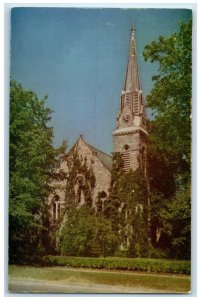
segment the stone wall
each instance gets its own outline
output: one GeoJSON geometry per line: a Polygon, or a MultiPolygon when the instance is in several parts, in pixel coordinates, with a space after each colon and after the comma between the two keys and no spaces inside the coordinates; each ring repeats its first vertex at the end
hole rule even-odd
{"type": "Polygon", "coordinates": [[[140,140],[140,135],[138,131],[134,131],[136,132],[119,135],[114,135],[113,138],[114,148],[114,152],[118,152],[122,153],[123,151],[123,147],[126,145],[128,145],[130,149],[130,165],[131,169],[136,170],[139,166],[139,158],[140,140]]]}
{"type": "Polygon", "coordinates": [[[86,157],[87,159],[87,166],[92,168],[94,174],[96,179],[95,187],[93,191],[93,205],[94,207],[97,200],[97,197],[99,192],[104,191],[107,195],[108,196],[109,195],[109,191],[111,180],[111,174],[110,172],[99,159],[97,156],[95,151],[93,152],[86,144],[82,139],[79,139],[77,143],[77,147],[78,153],[80,156],[81,154],[83,158],[86,157]]]}
{"type": "MultiPolygon", "coordinates": [[[[84,161],[86,157],[86,163],[87,167],[92,169],[95,177],[95,186],[92,193],[92,200],[93,198],[92,206],[96,208],[96,203],[98,194],[104,191],[108,197],[111,180],[111,174],[110,172],[99,159],[95,150],[93,152],[81,137],[74,146],[77,151],[78,156],[84,161]]],[[[67,179],[60,182],[54,181],[51,185],[53,188],[54,192],[49,196],[48,200],[49,210],[51,217],[51,222],[53,225],[57,223],[58,219],[53,218],[55,214],[54,211],[55,210],[54,201],[55,195],[59,196],[59,202],[57,199],[56,208],[61,210],[56,212],[56,216],[61,215],[65,209],[66,205],[65,195],[66,193],[66,187],[67,179]]],[[[67,161],[63,161],[57,171],[62,170],[67,174],[69,173],[69,169],[67,163],[67,161]]],[[[78,207],[85,203],[83,196],[83,192],[81,192],[81,200],[78,207]]],[[[78,187],[75,185],[74,189],[76,194],[78,187]]],[[[102,198],[102,202],[106,201],[107,197],[102,198]]],[[[72,153],[73,156],[73,150],[72,153]]]]}

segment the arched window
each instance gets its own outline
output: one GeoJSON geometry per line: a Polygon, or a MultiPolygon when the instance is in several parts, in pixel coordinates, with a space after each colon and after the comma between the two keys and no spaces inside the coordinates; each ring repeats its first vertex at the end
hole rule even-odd
{"type": "Polygon", "coordinates": [[[77,200],[76,201],[78,204],[82,202],[82,201],[83,195],[82,197],[84,186],[85,188],[85,178],[83,174],[78,174],[76,178],[76,196],[77,200]]]}
{"type": "Polygon", "coordinates": [[[79,185],[77,192],[77,202],[80,203],[81,201],[81,189],[79,185]]]}
{"type": "Polygon", "coordinates": [[[124,172],[126,172],[126,173],[130,171],[130,147],[127,145],[125,145],[122,150],[123,167],[124,172]]]}
{"type": "Polygon", "coordinates": [[[135,213],[140,215],[140,217],[142,217],[143,209],[143,205],[141,204],[137,204],[135,207],[135,213]]]}
{"type": "Polygon", "coordinates": [[[108,196],[107,195],[105,191],[101,191],[100,194],[101,199],[106,200],[104,199],[108,196]]]}
{"type": "Polygon", "coordinates": [[[57,195],[55,195],[52,200],[52,211],[53,223],[57,222],[59,219],[61,215],[61,208],[60,197],[57,195]]]}
{"type": "Polygon", "coordinates": [[[104,202],[106,201],[107,197],[107,196],[106,192],[102,190],[102,191],[98,193],[98,201],[96,203],[96,207],[98,212],[100,212],[104,211],[104,202]]]}
{"type": "Polygon", "coordinates": [[[51,205],[53,205],[53,221],[56,221],[56,203],[55,202],[51,205]]]}

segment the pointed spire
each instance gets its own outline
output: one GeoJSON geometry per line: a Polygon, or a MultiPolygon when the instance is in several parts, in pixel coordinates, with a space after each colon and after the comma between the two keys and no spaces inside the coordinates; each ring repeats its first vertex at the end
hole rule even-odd
{"type": "Polygon", "coordinates": [[[130,45],[128,62],[125,81],[124,90],[126,92],[133,92],[138,91],[142,88],[140,88],[140,83],[139,78],[137,60],[136,49],[135,34],[135,30],[134,24],[131,29],[130,45]]]}
{"type": "Polygon", "coordinates": [[[135,34],[135,29],[134,25],[132,25],[131,32],[131,38],[133,38],[134,40],[135,34]]]}

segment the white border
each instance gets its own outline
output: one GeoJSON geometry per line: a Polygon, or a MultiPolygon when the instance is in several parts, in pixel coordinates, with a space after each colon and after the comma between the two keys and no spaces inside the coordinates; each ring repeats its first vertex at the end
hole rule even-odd
{"type": "MultiPolygon", "coordinates": [[[[7,177],[4,185],[3,180],[3,174],[7,173],[8,163],[7,164],[8,156],[8,128],[6,128],[8,123],[8,106],[6,102],[2,101],[4,93],[4,83],[5,85],[5,100],[8,96],[8,84],[9,48],[9,41],[8,36],[9,28],[4,29],[4,4],[5,6],[5,23],[7,27],[8,19],[8,10],[12,7],[20,6],[67,7],[118,7],[125,8],[129,7],[144,8],[189,8],[194,10],[194,24],[195,22],[194,35],[196,40],[196,25],[195,20],[196,10],[195,3],[198,7],[197,11],[198,15],[197,19],[198,23],[198,28],[201,28],[200,3],[195,0],[187,1],[177,0],[176,4],[174,0],[164,1],[155,0],[154,2],[149,0],[135,1],[117,1],[113,2],[107,0],[102,3],[94,3],[94,1],[90,0],[86,3],[81,0],[77,3],[71,0],[66,3],[66,1],[60,0],[58,4],[53,1],[27,1],[3,0],[3,2],[0,1],[0,37],[1,45],[3,45],[3,36],[5,35],[5,47],[0,47],[1,60],[0,63],[0,91],[2,95],[0,103],[0,135],[2,143],[1,144],[5,143],[5,153],[2,146],[1,148],[1,163],[0,167],[1,175],[1,190],[3,193],[1,200],[6,196],[8,190],[7,183],[8,177],[7,177]],[[4,122],[4,112],[6,113],[4,122]],[[5,127],[7,131],[4,131],[4,125],[5,127]],[[5,60],[4,57],[4,50],[5,52],[5,60]],[[6,138],[4,139],[4,133],[6,138]]],[[[195,77],[196,71],[197,61],[195,61],[199,53],[195,48],[193,52],[194,62],[194,79],[193,83],[194,87],[193,92],[194,96],[193,115],[194,128],[193,135],[193,143],[194,147],[193,152],[193,179],[195,184],[198,177],[200,180],[200,163],[198,159],[196,161],[196,155],[201,152],[200,139],[198,139],[196,147],[195,148],[196,140],[200,127],[201,100],[196,102],[196,93],[197,95],[197,99],[201,99],[200,90],[197,91],[196,81],[195,77]],[[196,122],[197,124],[197,131],[196,128],[196,122]]],[[[200,218],[196,216],[196,212],[200,212],[200,202],[199,202],[193,206],[193,222],[194,232],[193,243],[195,244],[197,239],[195,227],[197,222],[197,229],[200,229],[200,218]]],[[[6,244],[2,244],[0,247],[0,265],[3,266],[5,257],[4,252],[6,250],[6,244]]],[[[2,279],[0,282],[0,295],[3,297],[8,295],[4,294],[4,269],[1,273],[2,279]]],[[[4,221],[3,217],[0,217],[0,224],[1,236],[7,235],[6,224],[4,228],[4,221]]],[[[196,270],[193,272],[193,293],[190,298],[196,298],[196,270]]],[[[199,199],[197,195],[200,195],[200,189],[199,185],[194,184],[193,192],[194,200],[199,199]]],[[[130,296],[144,299],[148,297],[153,299],[163,297],[159,295],[148,295],[145,297],[144,295],[138,296],[132,295],[130,296]]],[[[200,284],[201,280],[199,273],[198,273],[197,282],[197,297],[201,296],[200,284]]],[[[197,265],[196,263],[195,257],[193,257],[193,266],[194,270],[198,265],[198,271],[200,266],[200,257],[197,258],[197,265]]],[[[79,299],[83,297],[69,295],[61,295],[65,297],[79,299]]],[[[201,253],[200,240],[198,240],[197,249],[197,254],[201,253]]],[[[19,294],[19,296],[27,299],[33,295],[26,295],[19,294]]],[[[197,70],[200,74],[200,60],[198,56],[198,65],[197,70]]],[[[42,299],[52,297],[52,294],[47,296],[37,297],[42,299]]],[[[128,296],[116,295],[115,297],[126,298],[128,296]]],[[[200,40],[198,35],[198,45],[200,52],[200,40]]],[[[193,256],[196,256],[196,249],[194,249],[193,256]]],[[[59,299],[59,296],[53,296],[55,299],[59,299]]],[[[94,295],[87,295],[90,297],[94,297],[94,295]]],[[[175,295],[171,299],[177,298],[175,295]]],[[[196,49],[196,43],[195,41],[194,46],[196,49]]],[[[110,297],[108,296],[101,295],[99,296],[110,297]]],[[[2,207],[1,212],[5,209],[2,207]]],[[[14,298],[13,294],[10,298],[14,298]]],[[[187,296],[179,296],[183,298],[187,296]]]]}

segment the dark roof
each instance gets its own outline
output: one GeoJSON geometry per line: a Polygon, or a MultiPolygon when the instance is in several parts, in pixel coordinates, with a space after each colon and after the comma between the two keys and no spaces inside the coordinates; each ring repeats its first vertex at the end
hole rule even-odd
{"type": "Polygon", "coordinates": [[[112,170],[112,158],[111,156],[96,148],[90,145],[85,142],[88,147],[94,152],[96,153],[96,155],[106,168],[111,172],[112,170]]]}
{"type": "Polygon", "coordinates": [[[107,169],[111,172],[112,170],[112,156],[111,156],[100,150],[92,146],[85,141],[81,135],[80,137],[76,142],[72,148],[70,150],[67,155],[67,156],[70,155],[73,150],[81,137],[82,140],[91,151],[95,153],[98,158],[107,169]]]}

